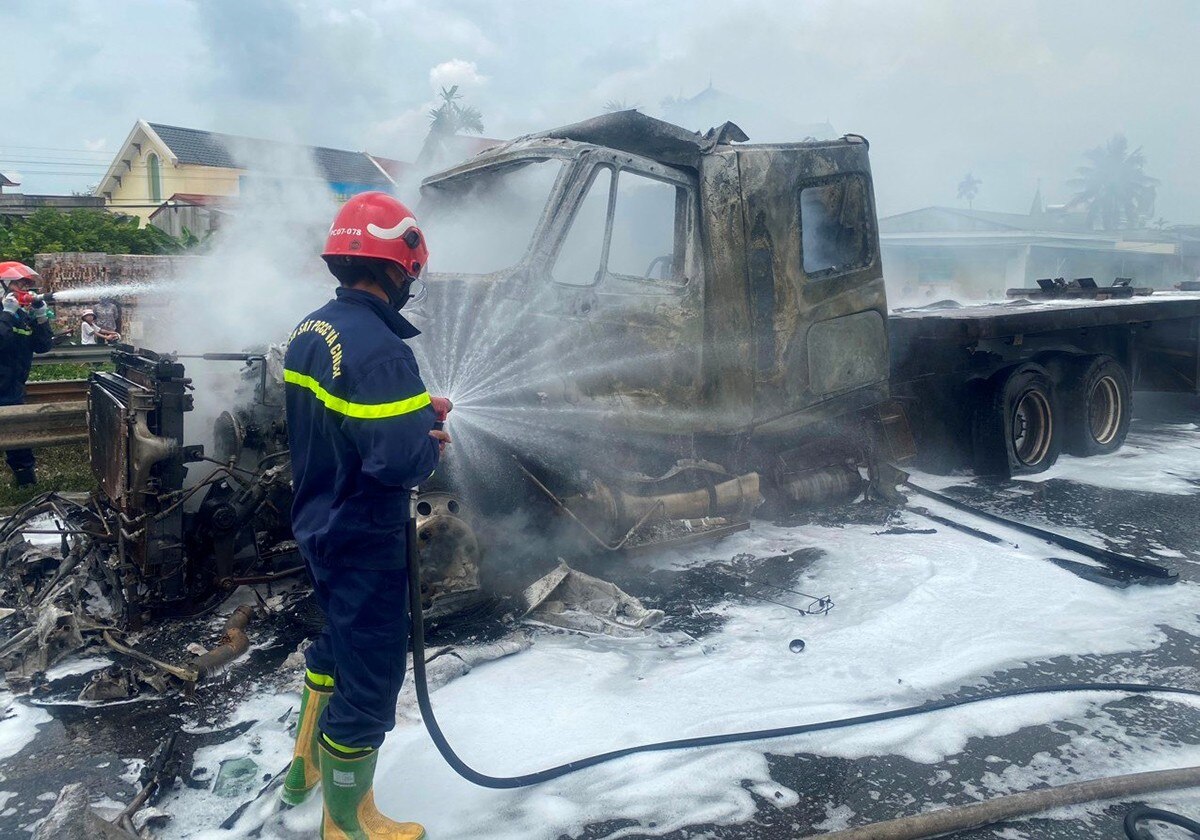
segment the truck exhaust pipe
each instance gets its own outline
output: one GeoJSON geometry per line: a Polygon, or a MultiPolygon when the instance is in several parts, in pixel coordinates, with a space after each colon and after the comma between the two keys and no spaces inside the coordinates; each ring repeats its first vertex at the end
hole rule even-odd
{"type": "Polygon", "coordinates": [[[759,473],[752,472],[694,490],[665,494],[638,495],[614,489],[597,480],[588,493],[563,500],[564,507],[582,519],[611,534],[622,534],[637,524],[649,521],[697,519],[715,516],[747,516],[761,502],[759,473]]]}

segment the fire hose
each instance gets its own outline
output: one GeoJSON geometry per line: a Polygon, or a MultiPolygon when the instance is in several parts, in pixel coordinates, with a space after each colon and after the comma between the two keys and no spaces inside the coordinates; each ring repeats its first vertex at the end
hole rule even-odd
{"type": "MultiPolygon", "coordinates": [[[[832,720],[663,741],[631,746],[577,759],[539,771],[515,776],[492,776],[472,768],[455,752],[438,723],[432,706],[427,677],[423,614],[420,592],[420,567],[416,523],[417,492],[414,488],[410,493],[410,514],[406,524],[407,560],[414,688],[424,724],[439,753],[455,772],[468,781],[489,789],[513,789],[537,785],[592,767],[637,754],[692,749],[796,736],[927,714],[943,710],[1019,696],[1089,692],[1105,692],[1135,695],[1179,695],[1200,697],[1200,690],[1165,685],[1115,682],[1084,682],[1008,688],[962,698],[938,700],[914,706],[832,720]]],[[[1175,771],[1163,771],[1177,775],[1155,779],[1161,787],[1135,787],[1102,784],[1101,779],[1086,791],[1090,799],[1107,798],[1121,794],[1200,784],[1200,768],[1187,768],[1175,771]]],[[[909,833],[870,833],[865,826],[867,833],[843,834],[848,839],[898,840],[934,836],[930,833],[910,833],[924,830],[919,822],[908,826],[909,833]]],[[[1035,812],[1052,806],[1035,797],[1025,804],[1035,812]]],[[[910,819],[943,815],[948,811],[939,811],[910,819]]],[[[1123,779],[1140,778],[1156,774],[1137,774],[1123,779]]],[[[960,829],[941,827],[935,833],[960,829]]],[[[973,813],[967,819],[979,819],[979,813],[973,813]]],[[[929,831],[937,826],[926,820],[929,831]]],[[[961,828],[982,823],[964,823],[961,828]]]]}

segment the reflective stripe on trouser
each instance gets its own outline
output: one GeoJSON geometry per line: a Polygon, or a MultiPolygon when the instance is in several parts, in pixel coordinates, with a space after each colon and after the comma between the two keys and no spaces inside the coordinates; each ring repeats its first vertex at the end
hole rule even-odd
{"type": "Polygon", "coordinates": [[[305,654],[310,671],[334,675],[334,692],[318,726],[335,743],[357,749],[378,747],[395,724],[395,704],[405,675],[408,633],[407,576],[406,569],[383,570],[339,567],[331,568],[309,563],[317,601],[326,618],[326,626],[305,654]]]}

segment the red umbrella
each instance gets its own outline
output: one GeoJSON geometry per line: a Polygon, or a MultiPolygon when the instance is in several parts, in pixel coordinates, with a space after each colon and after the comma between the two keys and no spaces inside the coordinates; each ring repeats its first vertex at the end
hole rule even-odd
{"type": "Polygon", "coordinates": [[[0,280],[9,281],[24,279],[29,280],[40,280],[40,275],[32,269],[22,263],[13,261],[0,262],[0,280]]]}

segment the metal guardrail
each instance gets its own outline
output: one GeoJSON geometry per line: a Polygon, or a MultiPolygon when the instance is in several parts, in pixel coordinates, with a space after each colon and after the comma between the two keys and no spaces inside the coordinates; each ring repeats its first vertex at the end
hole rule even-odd
{"type": "Polygon", "coordinates": [[[0,406],[0,450],[14,448],[34,448],[73,444],[88,441],[87,412],[88,380],[34,381],[26,384],[26,404],[15,406],[0,406]]]}
{"type": "Polygon", "coordinates": [[[40,404],[56,402],[86,401],[88,390],[88,380],[84,379],[69,380],[39,381],[26,383],[26,404],[40,404]]]}
{"type": "Polygon", "coordinates": [[[33,358],[33,365],[71,363],[102,363],[110,360],[113,348],[105,345],[62,345],[42,354],[35,354],[33,358]]]}
{"type": "Polygon", "coordinates": [[[73,400],[71,401],[0,407],[0,449],[34,448],[78,443],[88,441],[87,401],[73,400]]]}

